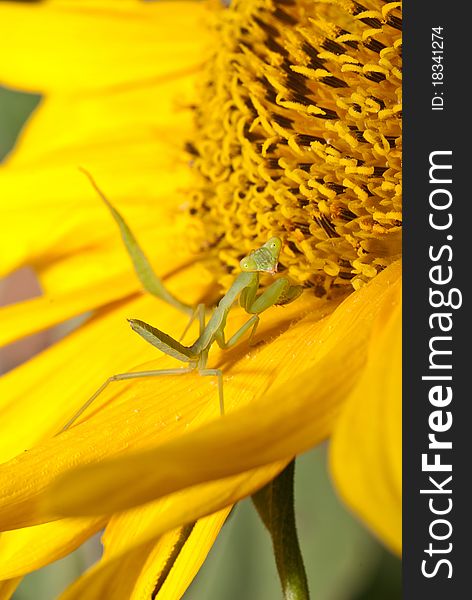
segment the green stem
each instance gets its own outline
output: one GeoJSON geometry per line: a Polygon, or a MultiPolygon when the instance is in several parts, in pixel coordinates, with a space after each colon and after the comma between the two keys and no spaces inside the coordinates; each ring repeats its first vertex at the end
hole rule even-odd
{"type": "Polygon", "coordinates": [[[308,584],[297,534],[295,518],[294,501],[294,477],[295,461],[293,460],[275,479],[252,496],[254,504],[264,524],[271,535],[276,563],[285,600],[309,600],[308,584]]]}

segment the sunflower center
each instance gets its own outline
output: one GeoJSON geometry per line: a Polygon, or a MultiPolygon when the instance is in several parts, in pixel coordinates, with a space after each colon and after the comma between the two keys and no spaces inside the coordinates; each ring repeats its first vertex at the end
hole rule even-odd
{"type": "Polygon", "coordinates": [[[401,254],[401,16],[399,3],[370,0],[362,4],[349,0],[316,1],[310,0],[238,0],[218,14],[216,29],[218,37],[214,57],[208,64],[201,85],[201,101],[195,109],[197,135],[187,147],[197,179],[190,206],[195,242],[206,254],[208,265],[225,286],[239,269],[240,258],[275,235],[284,240],[279,267],[295,281],[313,289],[317,296],[362,286],[401,254]]]}

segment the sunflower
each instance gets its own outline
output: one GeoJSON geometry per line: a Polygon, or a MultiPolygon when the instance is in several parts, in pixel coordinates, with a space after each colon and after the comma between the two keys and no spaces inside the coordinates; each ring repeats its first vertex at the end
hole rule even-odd
{"type": "MultiPolygon", "coordinates": [[[[9,597],[21,576],[65,555],[97,531],[105,529],[103,559],[64,593],[63,598],[181,598],[204,560],[234,503],[271,482],[296,455],[329,438],[331,475],[343,499],[391,550],[401,552],[401,405],[401,265],[401,5],[397,2],[338,0],[238,0],[226,8],[215,3],[51,0],[28,5],[2,2],[0,16],[8,26],[1,36],[2,81],[10,87],[42,94],[42,99],[0,172],[1,274],[29,265],[35,268],[43,288],[43,296],[2,309],[0,336],[3,345],[86,312],[91,315],[83,325],[49,349],[1,378],[1,508],[0,573],[2,597],[9,597]],[[188,317],[148,294],[143,294],[109,214],[77,167],[87,167],[125,217],[169,291],[189,305],[215,303],[236,277],[240,258],[275,235],[284,241],[278,269],[306,290],[294,303],[264,312],[253,348],[242,342],[230,350],[211,349],[208,364],[224,370],[225,416],[219,414],[216,386],[208,379],[194,375],[124,382],[110,386],[68,431],[55,435],[108,376],[125,371],[175,367],[173,359],[158,354],[130,332],[125,318],[140,318],[179,338],[188,317]]],[[[237,329],[247,318],[243,310],[232,308],[227,327],[237,329]]]]}

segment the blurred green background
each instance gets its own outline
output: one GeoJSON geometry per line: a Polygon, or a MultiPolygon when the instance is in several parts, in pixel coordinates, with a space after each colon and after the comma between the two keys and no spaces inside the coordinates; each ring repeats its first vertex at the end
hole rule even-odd
{"type": "MultiPolygon", "coordinates": [[[[309,581],[312,600],[397,600],[401,598],[401,569],[399,560],[388,553],[340,503],[330,483],[326,465],[326,447],[320,447],[297,459],[296,494],[297,520],[301,544],[309,581]]],[[[271,541],[249,500],[239,503],[231,515],[202,569],[185,596],[185,600],[276,600],[281,598],[279,582],[271,550],[271,541]]],[[[15,600],[52,600],[72,581],[98,557],[100,550],[99,535],[67,557],[26,577],[14,595],[15,600]]],[[[13,92],[0,87],[0,161],[7,156],[30,113],[39,103],[40,97],[13,92]]]]}
{"type": "Polygon", "coordinates": [[[38,104],[40,100],[39,96],[31,94],[19,94],[6,89],[0,85],[0,161],[5,158],[8,153],[11,149],[26,119],[38,104]]]}

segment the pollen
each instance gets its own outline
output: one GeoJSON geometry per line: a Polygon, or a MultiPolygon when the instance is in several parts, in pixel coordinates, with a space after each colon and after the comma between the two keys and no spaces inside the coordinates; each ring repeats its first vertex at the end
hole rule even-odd
{"type": "Polygon", "coordinates": [[[359,288],[401,255],[401,7],[400,2],[335,0],[238,0],[218,12],[215,27],[216,38],[213,58],[208,63],[200,83],[201,101],[194,107],[196,137],[186,145],[195,178],[189,209],[193,242],[210,269],[225,286],[239,269],[240,259],[275,235],[283,240],[278,270],[321,296],[359,288]]]}

